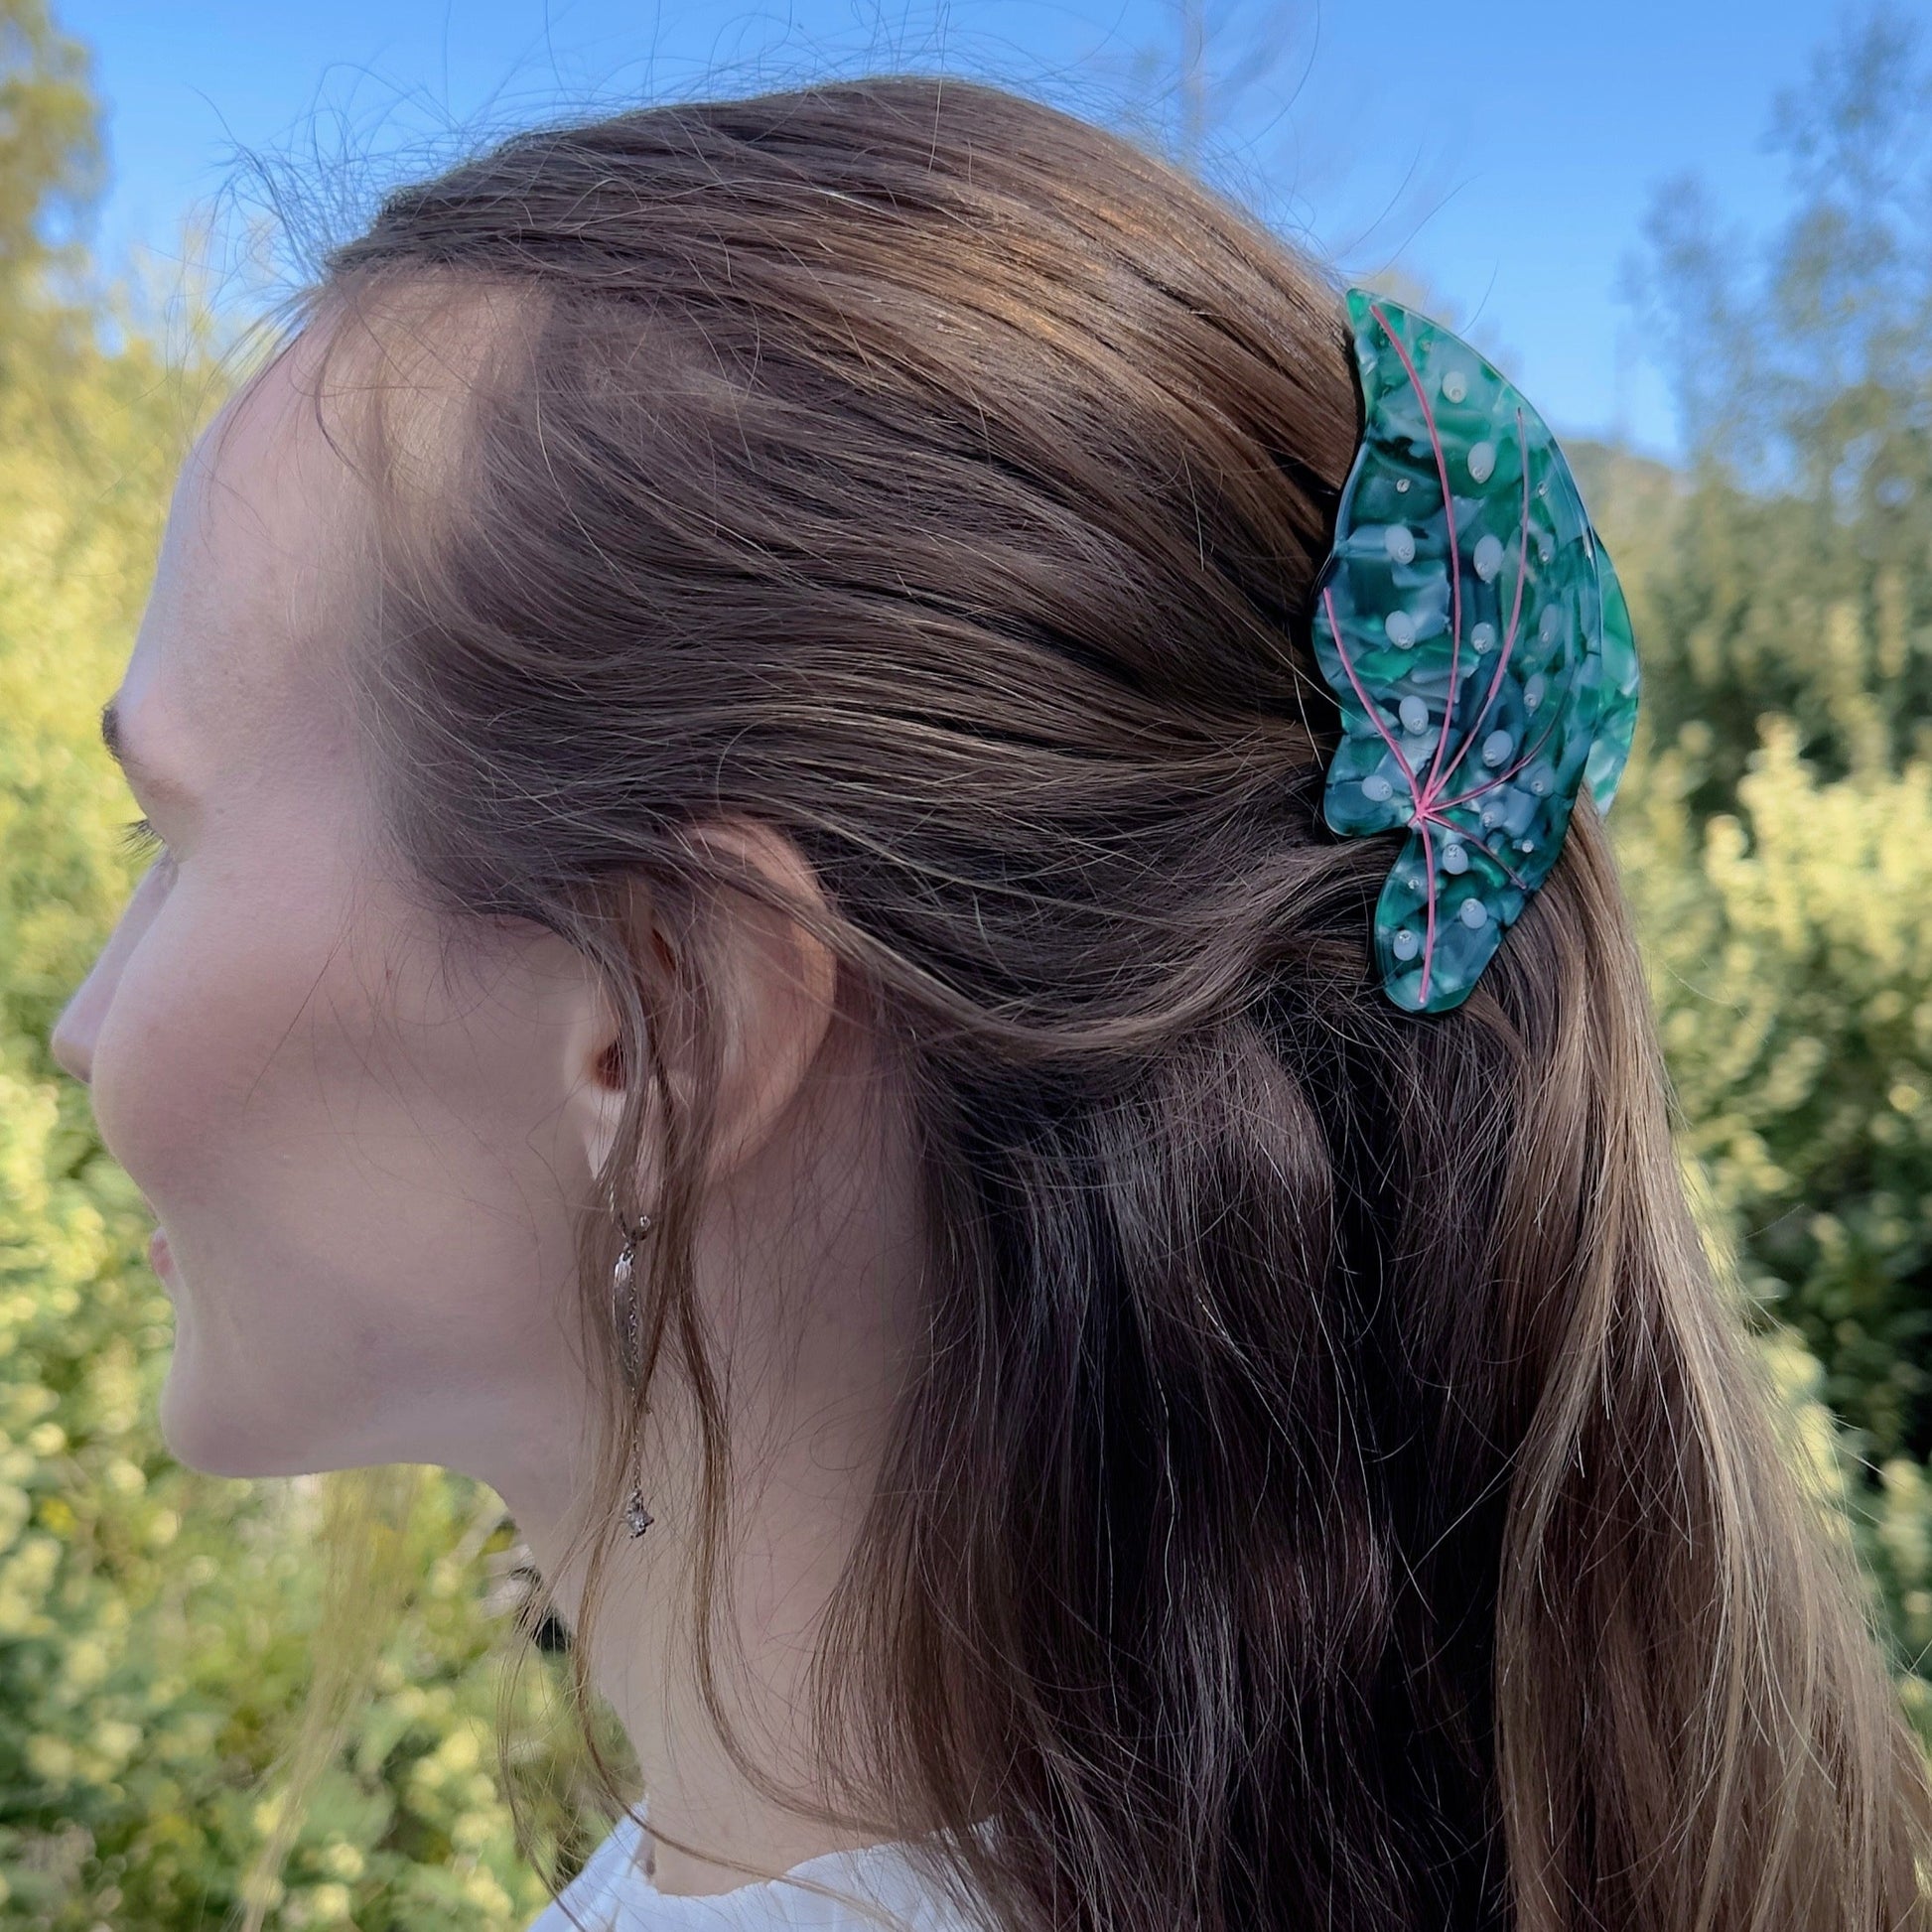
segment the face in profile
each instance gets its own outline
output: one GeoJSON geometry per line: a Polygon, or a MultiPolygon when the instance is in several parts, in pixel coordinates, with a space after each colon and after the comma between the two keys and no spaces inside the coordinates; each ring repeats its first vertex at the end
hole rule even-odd
{"type": "Polygon", "coordinates": [[[420,907],[387,858],[349,700],[364,501],[359,483],[318,426],[300,342],[204,436],[179,481],[149,607],[111,710],[110,730],[137,800],[163,845],[54,1035],[60,1063],[89,1085],[103,1141],[146,1195],[162,1231],[156,1261],[176,1309],[177,1336],[160,1415],[170,1449],[188,1463],[227,1474],[288,1473],[392,1460],[436,1461],[474,1472],[559,1465],[580,1423],[582,1398],[563,1311],[601,1098],[582,1077],[595,1060],[595,1005],[585,967],[561,939],[530,929],[451,932],[420,907]]]}

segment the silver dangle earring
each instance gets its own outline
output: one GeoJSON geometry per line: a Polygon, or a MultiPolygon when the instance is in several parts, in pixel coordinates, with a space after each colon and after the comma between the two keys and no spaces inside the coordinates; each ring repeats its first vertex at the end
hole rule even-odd
{"type": "MultiPolygon", "coordinates": [[[[651,1226],[651,1217],[647,1212],[624,1228],[624,1241],[613,1272],[613,1315],[619,1341],[620,1357],[626,1384],[634,1387],[640,1368],[640,1314],[634,1281],[635,1260],[638,1242],[651,1226]]],[[[634,1484],[624,1508],[624,1523],[631,1538],[641,1537],[654,1520],[644,1503],[640,1488],[634,1484]]]]}

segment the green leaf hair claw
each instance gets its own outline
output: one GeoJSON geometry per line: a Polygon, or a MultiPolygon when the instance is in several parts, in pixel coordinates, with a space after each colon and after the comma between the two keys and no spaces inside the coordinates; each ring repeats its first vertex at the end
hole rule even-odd
{"type": "Polygon", "coordinates": [[[1639,676],[1627,606],[1608,556],[1590,526],[1570,469],[1542,418],[1485,358],[1448,329],[1362,289],[1347,294],[1366,430],[1342,492],[1333,549],[1316,584],[1313,640],[1318,666],[1340,703],[1343,735],[1327,773],[1323,817],[1339,835],[1409,832],[1376,907],[1373,946],[1387,996],[1407,1011],[1438,1013],[1458,1007],[1558,856],[1579,790],[1587,785],[1599,812],[1607,809],[1631,747],[1639,676]]]}

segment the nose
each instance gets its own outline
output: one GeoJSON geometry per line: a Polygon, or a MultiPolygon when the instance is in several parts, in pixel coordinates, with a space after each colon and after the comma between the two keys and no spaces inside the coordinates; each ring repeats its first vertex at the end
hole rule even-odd
{"type": "Polygon", "coordinates": [[[50,1035],[50,1049],[57,1064],[82,1084],[91,1084],[95,1046],[102,1026],[113,1001],[125,960],[151,918],[156,870],[151,870],[134,892],[85,978],[69,999],[50,1035]]]}
{"type": "Polygon", "coordinates": [[[130,942],[130,922],[125,913],[84,979],[69,1000],[50,1036],[50,1050],[58,1065],[83,1084],[91,1084],[96,1041],[114,997],[122,956],[130,942]]]}
{"type": "Polygon", "coordinates": [[[153,865],[138,884],[82,983],[72,995],[50,1035],[50,1050],[58,1065],[81,1083],[91,1085],[96,1044],[128,961],[169,891],[175,871],[171,860],[153,865]]]}
{"type": "Polygon", "coordinates": [[[87,988],[83,985],[63,1012],[50,1036],[50,1049],[56,1064],[83,1085],[91,1082],[93,1029],[85,1024],[82,1008],[87,988]]]}

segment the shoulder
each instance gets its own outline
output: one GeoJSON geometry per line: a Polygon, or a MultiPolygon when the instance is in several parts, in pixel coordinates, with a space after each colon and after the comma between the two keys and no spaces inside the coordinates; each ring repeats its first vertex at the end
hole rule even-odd
{"type": "Polygon", "coordinates": [[[526,1932],[573,1932],[579,1924],[590,1932],[614,1932],[616,1916],[626,1881],[644,1883],[639,1854],[643,1830],[638,1820],[628,1817],[620,1821],[561,1892],[528,1927],[526,1932]]]}

